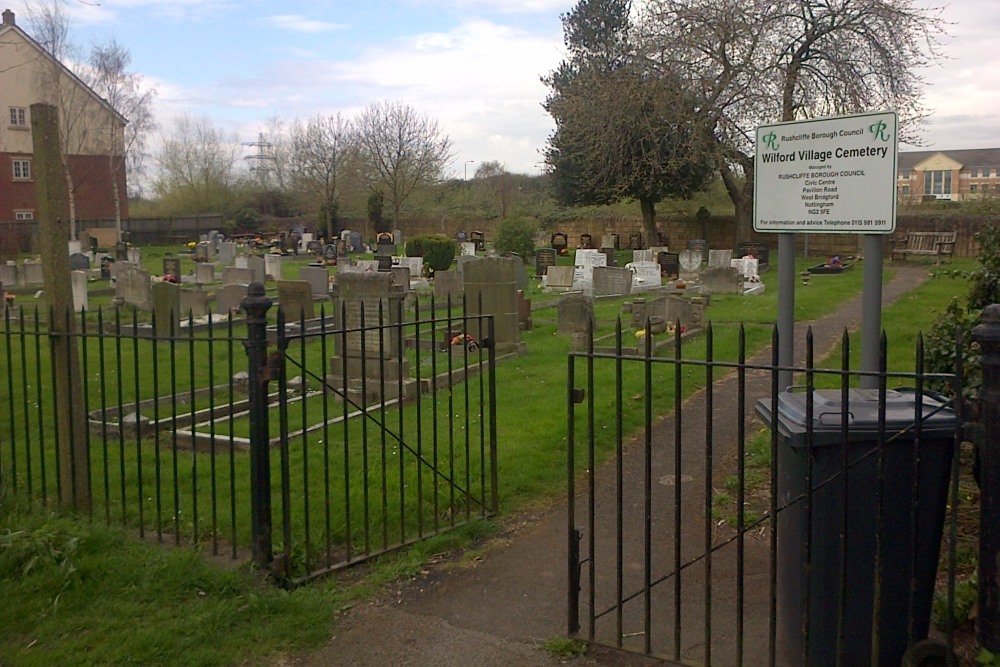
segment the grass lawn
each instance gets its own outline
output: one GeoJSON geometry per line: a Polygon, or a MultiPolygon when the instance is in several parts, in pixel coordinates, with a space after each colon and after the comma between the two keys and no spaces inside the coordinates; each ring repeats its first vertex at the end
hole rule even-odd
{"type": "MultiPolygon", "coordinates": [[[[370,568],[323,580],[288,593],[274,587],[248,566],[222,568],[201,555],[198,548],[160,547],[137,541],[125,530],[67,517],[33,505],[7,500],[0,503],[0,581],[5,603],[0,611],[0,662],[6,665],[169,664],[202,665],[273,664],[278,658],[321,645],[329,635],[337,610],[365,598],[385,582],[414,572],[433,555],[470,546],[497,527],[493,522],[476,522],[449,535],[425,541],[401,553],[381,558],[370,568]]],[[[549,503],[563,494],[565,473],[567,339],[556,335],[556,310],[536,310],[534,331],[524,335],[529,354],[497,365],[497,411],[500,455],[500,508],[504,515],[549,503]]],[[[737,331],[744,322],[749,354],[769,343],[776,314],[776,266],[762,276],[768,287],[759,297],[714,296],[706,314],[713,323],[714,359],[736,359],[737,331]]],[[[902,352],[889,363],[912,368],[912,344],[918,330],[930,326],[933,313],[942,310],[952,295],[965,293],[964,280],[943,277],[932,279],[883,314],[883,325],[902,352]]],[[[858,267],[840,276],[815,277],[808,286],[796,285],[796,318],[802,320],[817,318],[860,292],[863,270],[858,267]]],[[[601,300],[596,309],[604,331],[611,331],[621,300],[601,300]]],[[[644,417],[640,401],[622,416],[626,435],[641,427],[644,417]]],[[[683,346],[684,359],[704,358],[705,336],[697,336],[683,346]]],[[[614,399],[595,397],[598,419],[614,420],[614,399]]],[[[656,405],[671,406],[672,381],[657,386],[656,405]]],[[[609,456],[614,446],[612,428],[597,441],[599,455],[609,456]]],[[[682,381],[684,394],[697,390],[704,374],[693,374],[682,381]]],[[[797,261],[797,272],[821,260],[812,257],[797,261]]],[[[640,392],[642,377],[624,378],[640,392]]],[[[615,379],[596,377],[596,386],[615,379]]],[[[143,260],[159,261],[152,251],[143,260]]],[[[186,373],[191,358],[182,356],[186,373]]]]}

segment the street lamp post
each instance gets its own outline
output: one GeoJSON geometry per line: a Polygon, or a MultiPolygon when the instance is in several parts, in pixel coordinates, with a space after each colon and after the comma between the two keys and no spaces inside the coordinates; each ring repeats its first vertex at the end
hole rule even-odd
{"type": "Polygon", "coordinates": [[[468,180],[467,172],[467,168],[468,164],[476,162],[472,160],[466,160],[464,164],[464,179],[462,180],[468,180]]]}

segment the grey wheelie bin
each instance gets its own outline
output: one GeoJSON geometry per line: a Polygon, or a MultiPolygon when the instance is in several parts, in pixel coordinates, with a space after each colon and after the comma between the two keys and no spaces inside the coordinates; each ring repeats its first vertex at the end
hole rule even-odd
{"type": "Polygon", "coordinates": [[[779,663],[787,665],[816,665],[874,665],[898,667],[907,648],[927,636],[958,420],[943,398],[925,393],[918,413],[916,391],[900,389],[887,391],[885,426],[880,437],[878,391],[851,389],[845,407],[840,389],[814,391],[811,436],[806,423],[807,392],[789,390],[779,395],[777,417],[771,414],[771,400],[759,401],[757,411],[767,425],[778,430],[777,459],[778,480],[777,625],[779,663]]]}

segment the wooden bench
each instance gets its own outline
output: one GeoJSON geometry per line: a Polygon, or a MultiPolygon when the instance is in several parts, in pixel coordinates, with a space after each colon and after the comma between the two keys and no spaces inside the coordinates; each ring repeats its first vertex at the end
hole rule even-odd
{"type": "Polygon", "coordinates": [[[890,261],[898,256],[905,258],[909,255],[924,256],[934,256],[936,264],[940,264],[943,256],[953,256],[957,233],[953,231],[938,231],[934,232],[908,231],[905,238],[890,239],[891,246],[890,253],[890,261]]]}

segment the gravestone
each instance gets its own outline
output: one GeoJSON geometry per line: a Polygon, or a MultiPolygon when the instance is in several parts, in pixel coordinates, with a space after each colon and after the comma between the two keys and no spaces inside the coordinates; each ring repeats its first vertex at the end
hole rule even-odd
{"type": "Polygon", "coordinates": [[[680,254],[676,253],[661,251],[656,254],[656,262],[660,265],[663,275],[670,279],[675,279],[679,276],[680,270],[680,254]]]}
{"type": "Polygon", "coordinates": [[[759,282],[758,260],[752,257],[743,257],[743,258],[731,260],[731,266],[738,271],[739,271],[746,281],[753,282],[759,282]]]}
{"type": "Polygon", "coordinates": [[[251,282],[259,282],[264,283],[267,275],[266,268],[266,264],[264,259],[260,257],[251,255],[245,257],[245,266],[251,273],[251,282]]]}
{"type": "Polygon", "coordinates": [[[126,251],[126,257],[127,261],[133,264],[141,264],[141,250],[139,247],[129,246],[126,251]]]}
{"type": "Polygon", "coordinates": [[[639,293],[659,288],[661,285],[662,270],[660,264],[653,262],[632,262],[625,267],[633,272],[632,285],[632,294],[639,293]]]}
{"type": "Polygon", "coordinates": [[[392,285],[408,290],[410,285],[411,273],[409,268],[404,266],[390,266],[390,272],[393,277],[392,285]]]}
{"type": "Polygon", "coordinates": [[[76,253],[81,253],[83,250],[83,243],[79,240],[68,240],[68,252],[70,256],[76,253]]]}
{"type": "Polygon", "coordinates": [[[269,253],[264,256],[264,272],[266,276],[276,281],[282,280],[282,269],[283,255],[273,253],[269,253]]]}
{"type": "Polygon", "coordinates": [[[249,285],[253,281],[253,274],[251,270],[246,268],[227,267],[223,270],[221,283],[225,286],[230,285],[249,285]]]}
{"type": "Polygon", "coordinates": [[[560,290],[561,289],[568,290],[573,288],[575,272],[575,267],[569,266],[550,266],[546,274],[544,281],[544,287],[560,290]]]}
{"type": "Polygon", "coordinates": [[[592,240],[593,238],[591,234],[585,233],[580,236],[580,242],[578,247],[584,249],[592,249],[592,240]]]}
{"type": "Polygon", "coordinates": [[[360,390],[363,378],[369,395],[364,400],[379,400],[381,387],[385,388],[384,398],[398,397],[398,384],[402,378],[405,390],[413,381],[409,379],[409,362],[392,327],[401,323],[403,315],[402,303],[405,297],[405,290],[392,286],[392,275],[387,272],[348,272],[339,274],[333,288],[335,327],[347,334],[334,336],[335,354],[330,360],[328,382],[331,387],[356,393],[360,390]],[[382,324],[390,328],[380,332],[379,325],[380,306],[382,314],[382,324]]]}
{"type": "Polygon", "coordinates": [[[606,255],[594,249],[578,249],[575,254],[574,261],[574,288],[588,291],[592,288],[593,280],[593,268],[597,266],[606,266],[606,255]]]}
{"type": "Polygon", "coordinates": [[[444,271],[436,271],[433,276],[434,296],[436,302],[443,303],[447,303],[447,299],[450,297],[453,303],[459,303],[462,297],[462,275],[456,270],[448,270],[444,271]]]}
{"type": "Polygon", "coordinates": [[[651,249],[638,249],[633,251],[632,263],[643,262],[655,262],[655,255],[651,249]]]}
{"type": "MultiPolygon", "coordinates": [[[[306,250],[308,253],[318,257],[323,258],[324,252],[324,245],[322,241],[312,240],[307,243],[306,250]]],[[[332,258],[336,258],[339,254],[339,249],[335,247],[333,250],[332,258]]],[[[335,243],[338,244],[342,243],[339,239],[335,239],[335,243]]]]}
{"type": "Polygon", "coordinates": [[[466,231],[457,231],[455,239],[456,243],[460,244],[465,243],[468,239],[466,231]]]}
{"type": "Polygon", "coordinates": [[[215,313],[222,315],[228,315],[232,313],[237,316],[241,314],[241,302],[246,297],[248,284],[228,284],[216,292],[216,300],[215,313]]]}
{"type": "Polygon", "coordinates": [[[708,268],[726,268],[730,267],[732,256],[732,249],[710,249],[708,252],[708,268]]]}
{"type": "Polygon", "coordinates": [[[701,273],[702,259],[702,255],[700,251],[696,249],[689,249],[679,252],[679,258],[680,270],[678,275],[681,280],[688,281],[695,281],[699,279],[701,273]]]}
{"type": "Polygon", "coordinates": [[[22,265],[21,277],[25,286],[39,286],[44,284],[43,267],[41,260],[25,260],[22,265]]]}
{"type": "Polygon", "coordinates": [[[186,322],[190,317],[201,318],[210,314],[209,302],[209,294],[198,285],[193,287],[181,289],[179,293],[179,306],[182,319],[186,322]]]}
{"type": "Polygon", "coordinates": [[[374,259],[377,263],[377,270],[381,272],[387,272],[391,271],[392,265],[392,256],[389,254],[379,254],[374,257],[374,259]]]}
{"type": "Polygon", "coordinates": [[[464,242],[460,244],[461,256],[469,256],[476,257],[476,244],[472,242],[464,242]]]}
{"type": "Polygon", "coordinates": [[[398,260],[398,266],[409,269],[410,275],[411,277],[416,278],[423,276],[423,257],[400,257],[398,260]]]}
{"type": "Polygon", "coordinates": [[[314,237],[313,233],[309,232],[303,232],[300,237],[300,244],[299,249],[304,252],[309,250],[310,245],[313,241],[314,237]]]}
{"type": "Polygon", "coordinates": [[[159,335],[170,335],[172,331],[175,335],[180,329],[181,319],[180,296],[181,289],[179,285],[167,282],[159,282],[152,285],[151,290],[151,297],[154,322],[154,334],[159,335]]]}
{"type": "Polygon", "coordinates": [[[108,255],[103,255],[100,260],[100,277],[103,279],[110,279],[112,276],[112,268],[115,263],[114,258],[108,255]]]}
{"type": "Polygon", "coordinates": [[[284,312],[286,323],[295,323],[303,319],[311,319],[315,317],[312,286],[305,280],[281,280],[277,282],[278,305],[284,312]]]}
{"type": "Polygon", "coordinates": [[[218,251],[218,262],[223,266],[227,266],[233,263],[236,256],[236,245],[234,242],[226,241],[219,242],[218,251]]]}
{"type": "Polygon", "coordinates": [[[74,253],[69,256],[70,271],[85,271],[89,270],[90,263],[90,259],[89,255],[77,252],[79,253],[74,253]]]}
{"type": "Polygon", "coordinates": [[[701,256],[703,261],[707,259],[708,247],[708,242],[703,239],[693,239],[688,241],[687,248],[689,250],[697,251],[701,256]]]}
{"type": "Polygon", "coordinates": [[[299,276],[299,280],[307,282],[310,286],[313,298],[319,297],[325,299],[329,296],[329,274],[325,266],[307,266],[300,269],[299,276]]]}
{"type": "Polygon", "coordinates": [[[521,331],[532,331],[533,327],[531,303],[530,299],[526,298],[522,290],[517,290],[518,320],[521,331]]]}
{"type": "Polygon", "coordinates": [[[458,258],[457,263],[457,269],[460,275],[465,273],[464,272],[465,267],[472,263],[478,262],[481,258],[475,255],[463,255],[458,258]]]}
{"type": "Polygon", "coordinates": [[[6,285],[11,287],[18,284],[18,269],[15,261],[9,260],[0,266],[0,284],[6,285]]]}
{"type": "MultiPolygon", "coordinates": [[[[500,257],[487,257],[471,263],[465,267],[463,278],[466,301],[466,313],[471,316],[480,315],[493,315],[496,350],[501,353],[516,350],[520,343],[520,329],[516,294],[517,266],[520,262],[520,258],[500,257]]],[[[469,333],[478,341],[488,334],[486,321],[475,319],[468,321],[469,333]]]]}
{"type": "Polygon", "coordinates": [[[611,234],[603,234],[600,247],[601,249],[608,248],[613,250],[616,249],[617,235],[611,234]]]}
{"type": "Polygon", "coordinates": [[[768,269],[769,255],[769,250],[767,245],[757,242],[745,241],[737,244],[736,253],[739,259],[748,255],[758,260],[758,269],[762,271],[768,269]]]}
{"type": "Polygon", "coordinates": [[[71,284],[74,307],[75,312],[79,312],[82,310],[89,310],[89,303],[87,285],[88,287],[87,272],[84,270],[71,270],[71,284]]]}
{"type": "Polygon", "coordinates": [[[527,271],[523,259],[515,253],[511,253],[510,257],[517,260],[515,267],[515,283],[518,290],[525,290],[527,287],[527,280],[528,282],[527,271]]]}
{"type": "Polygon", "coordinates": [[[151,307],[151,286],[149,273],[137,265],[123,263],[118,270],[115,283],[115,297],[121,299],[125,305],[143,311],[149,311],[151,307]]]}
{"type": "Polygon", "coordinates": [[[702,286],[703,293],[710,294],[737,294],[742,293],[743,277],[738,270],[730,266],[723,267],[710,267],[701,272],[700,278],[702,286]]]}
{"type": "Polygon", "coordinates": [[[605,255],[605,266],[610,267],[617,267],[615,252],[613,248],[609,247],[605,247],[598,250],[601,254],[605,255]]]}
{"type": "Polygon", "coordinates": [[[630,295],[633,281],[633,273],[630,269],[604,266],[598,266],[593,268],[593,294],[597,296],[618,295],[630,295]]]}
{"type": "Polygon", "coordinates": [[[338,250],[336,245],[332,243],[324,245],[322,253],[323,259],[329,265],[337,264],[338,254],[338,250]]]}
{"type": "Polygon", "coordinates": [[[474,243],[477,251],[483,251],[485,248],[485,234],[481,231],[472,231],[469,236],[469,240],[474,243]]]}
{"type": "Polygon", "coordinates": [[[353,232],[349,236],[349,242],[350,246],[349,250],[353,252],[361,252],[364,250],[364,246],[361,233],[353,232]]]}
{"type": "Polygon", "coordinates": [[[551,235],[550,244],[557,254],[563,255],[567,253],[568,249],[568,236],[564,233],[558,232],[551,235]]]}
{"type": "Polygon", "coordinates": [[[689,330],[702,327],[704,319],[704,301],[700,298],[689,299],[672,295],[667,296],[657,300],[657,305],[653,314],[659,314],[669,323],[679,323],[682,328],[689,330]]]}
{"type": "Polygon", "coordinates": [[[215,281],[215,265],[208,263],[201,263],[196,265],[195,270],[195,283],[202,284],[210,283],[215,281]]]}
{"type": "Polygon", "coordinates": [[[643,248],[642,237],[641,232],[633,232],[629,234],[629,249],[636,250],[640,250],[643,248]]]}
{"type": "Polygon", "coordinates": [[[170,276],[179,282],[181,277],[181,262],[179,257],[167,255],[162,258],[163,276],[170,276]]]}
{"type": "Polygon", "coordinates": [[[393,230],[392,237],[394,245],[398,248],[405,248],[404,237],[402,230],[397,229],[393,230]]]}
{"type": "Polygon", "coordinates": [[[123,242],[119,242],[114,245],[114,255],[116,261],[129,261],[128,254],[128,246],[123,242]]]}
{"type": "Polygon", "coordinates": [[[556,250],[553,248],[541,248],[535,251],[535,272],[536,276],[544,276],[549,267],[554,266],[556,262],[556,250]]]}
{"type": "Polygon", "coordinates": [[[557,334],[571,337],[571,349],[579,351],[587,348],[588,333],[596,329],[596,322],[594,314],[593,299],[581,293],[569,293],[560,299],[557,306],[558,316],[557,334]]]}

